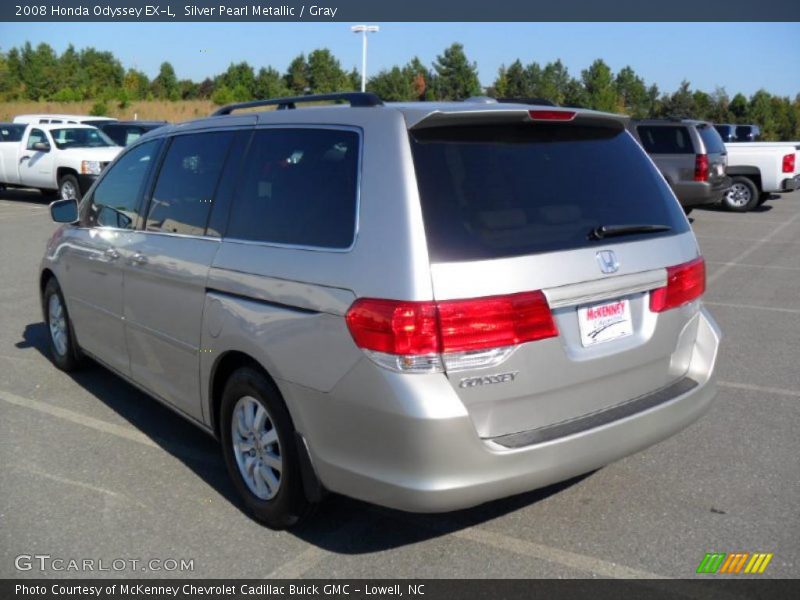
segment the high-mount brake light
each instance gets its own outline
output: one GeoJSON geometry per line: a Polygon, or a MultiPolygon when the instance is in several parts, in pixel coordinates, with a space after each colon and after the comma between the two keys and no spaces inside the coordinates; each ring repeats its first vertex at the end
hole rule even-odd
{"type": "Polygon", "coordinates": [[[576,111],[553,110],[530,110],[529,115],[532,120],[543,121],[572,121],[577,115],[576,111]]]}
{"type": "Polygon", "coordinates": [[[434,302],[414,302],[364,298],[357,300],[346,313],[347,326],[357,346],[364,350],[372,360],[385,367],[404,372],[434,372],[446,369],[452,371],[489,366],[503,362],[519,344],[557,336],[558,332],[545,296],[540,290],[492,297],[434,302]]]}
{"type": "Polygon", "coordinates": [[[705,263],[701,256],[691,261],[667,268],[667,285],[650,292],[650,311],[655,312],[661,312],[684,305],[697,299],[704,293],[706,284],[705,263]]]}

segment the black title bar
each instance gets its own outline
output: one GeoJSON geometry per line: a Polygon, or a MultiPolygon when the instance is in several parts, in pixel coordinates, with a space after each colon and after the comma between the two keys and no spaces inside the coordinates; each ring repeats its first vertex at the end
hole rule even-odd
{"type": "Polygon", "coordinates": [[[272,3],[262,0],[191,0],[160,2],[156,0],[89,1],[73,0],[10,0],[0,3],[0,21],[17,22],[115,21],[122,22],[282,22],[314,21],[319,22],[396,21],[490,22],[535,21],[759,21],[765,22],[800,21],[800,3],[796,0],[708,0],[672,0],[659,2],[651,0],[497,0],[490,2],[483,0],[436,1],[426,0],[325,0],[317,4],[287,0],[272,3]]]}

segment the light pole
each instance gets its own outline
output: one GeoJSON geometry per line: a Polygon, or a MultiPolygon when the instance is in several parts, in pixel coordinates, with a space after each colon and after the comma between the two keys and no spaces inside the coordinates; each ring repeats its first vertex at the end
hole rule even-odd
{"type": "Polygon", "coordinates": [[[367,50],[367,33],[375,33],[379,31],[379,26],[373,25],[356,25],[351,27],[351,31],[357,34],[361,32],[362,38],[362,58],[361,81],[361,92],[365,92],[366,82],[366,72],[367,50]]]}

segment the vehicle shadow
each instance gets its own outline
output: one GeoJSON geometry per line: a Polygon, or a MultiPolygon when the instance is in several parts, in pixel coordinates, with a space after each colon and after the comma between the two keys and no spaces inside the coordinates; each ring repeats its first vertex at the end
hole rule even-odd
{"type": "MultiPolygon", "coordinates": [[[[314,516],[290,533],[305,541],[329,552],[352,555],[370,553],[404,546],[450,534],[497,518],[543,500],[577,483],[591,474],[586,474],[549,487],[464,510],[442,514],[414,514],[383,508],[334,494],[328,494],[314,516]]],[[[243,507],[228,477],[217,442],[199,429],[107,369],[90,360],[85,367],[69,374],[74,381],[162,448],[180,461],[224,498],[243,511],[243,507]]],[[[16,348],[34,348],[49,358],[47,329],[43,322],[27,324],[20,339],[16,348]]]]}
{"type": "MultiPolygon", "coordinates": [[[[715,204],[713,205],[708,205],[695,207],[694,210],[708,212],[736,214],[741,214],[726,209],[721,205],[715,204]]],[[[751,213],[762,213],[771,211],[773,208],[769,203],[763,203],[746,212],[751,213]]],[[[780,196],[772,195],[771,198],[780,198],[780,196]]]]}
{"type": "Polygon", "coordinates": [[[51,196],[46,196],[37,190],[25,189],[0,188],[0,200],[13,201],[17,201],[23,203],[47,206],[56,198],[51,196]]]}

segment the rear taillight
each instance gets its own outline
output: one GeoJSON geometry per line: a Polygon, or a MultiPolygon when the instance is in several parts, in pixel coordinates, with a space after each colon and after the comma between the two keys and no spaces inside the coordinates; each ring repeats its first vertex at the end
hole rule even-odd
{"type": "Polygon", "coordinates": [[[530,118],[534,120],[561,121],[570,121],[574,119],[577,113],[575,111],[553,110],[530,110],[529,113],[530,118]]]}
{"type": "Polygon", "coordinates": [[[425,372],[483,367],[502,362],[518,344],[559,335],[548,304],[542,292],[536,291],[501,296],[436,302],[413,302],[373,299],[358,299],[346,313],[346,322],[356,345],[363,349],[378,364],[398,371],[425,372]]]}
{"type": "Polygon", "coordinates": [[[784,156],[782,162],[782,173],[793,173],[795,169],[795,153],[791,153],[784,156]]]}
{"type": "Polygon", "coordinates": [[[704,182],[708,181],[709,173],[709,165],[708,156],[705,154],[696,154],[695,166],[694,181],[700,182],[704,182]]]}
{"type": "Polygon", "coordinates": [[[689,262],[667,268],[667,282],[666,286],[652,291],[650,295],[650,310],[654,312],[662,312],[683,305],[699,298],[704,293],[706,284],[704,259],[700,257],[689,262]]]}

